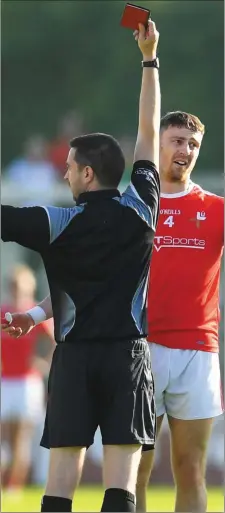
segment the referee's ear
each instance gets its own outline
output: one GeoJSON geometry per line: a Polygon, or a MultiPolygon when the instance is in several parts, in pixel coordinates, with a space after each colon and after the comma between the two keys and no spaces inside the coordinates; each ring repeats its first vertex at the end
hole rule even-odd
{"type": "Polygon", "coordinates": [[[85,166],[84,170],[83,171],[83,175],[86,182],[87,183],[89,183],[93,181],[95,177],[94,171],[93,171],[92,167],[88,166],[85,166]]]}

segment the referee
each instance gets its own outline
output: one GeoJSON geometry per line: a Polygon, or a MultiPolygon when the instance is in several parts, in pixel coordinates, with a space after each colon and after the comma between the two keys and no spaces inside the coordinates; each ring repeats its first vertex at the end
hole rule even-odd
{"type": "Polygon", "coordinates": [[[50,463],[47,484],[40,511],[51,512],[72,512],[72,498],[81,476],[86,450],[92,444],[96,428],[100,426],[104,448],[103,480],[105,492],[101,511],[135,512],[135,490],[142,443],[154,447],[155,437],[155,411],[149,349],[146,340],[146,326],[145,309],[149,264],[157,221],[159,202],[159,178],[158,173],[160,114],[160,91],[156,53],[159,35],[154,23],[150,20],[147,32],[141,24],[135,37],[143,56],[143,67],[139,109],[139,122],[133,169],[130,184],[121,196],[117,188],[123,174],[125,165],[123,153],[117,141],[109,135],[97,133],[77,137],[71,141],[65,177],[76,201],[74,208],[38,207],[15,208],[11,206],[2,206],[2,241],[14,241],[23,246],[39,252],[42,257],[48,278],[53,312],[56,344],[49,379],[49,394],[45,424],[41,445],[50,449],[50,463]]]}

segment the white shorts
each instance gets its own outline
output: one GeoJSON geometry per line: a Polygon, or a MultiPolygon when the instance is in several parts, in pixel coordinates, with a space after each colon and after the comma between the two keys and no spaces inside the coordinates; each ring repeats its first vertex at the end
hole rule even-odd
{"type": "Polygon", "coordinates": [[[165,413],[174,418],[185,420],[212,418],[223,414],[223,403],[220,373],[219,354],[215,353],[191,350],[172,349],[153,343],[149,343],[150,348],[153,374],[155,386],[155,396],[157,417],[165,413]]]}
{"type": "Polygon", "coordinates": [[[29,376],[29,377],[18,379],[2,378],[1,385],[1,417],[2,421],[19,420],[28,420],[34,423],[36,423],[43,414],[44,408],[44,401],[45,395],[43,382],[41,378],[34,376],[29,376]]]}

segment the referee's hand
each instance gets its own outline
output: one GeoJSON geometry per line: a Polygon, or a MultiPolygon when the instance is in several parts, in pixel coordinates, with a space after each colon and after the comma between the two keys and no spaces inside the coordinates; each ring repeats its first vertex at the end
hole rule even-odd
{"type": "Polygon", "coordinates": [[[29,314],[23,313],[13,313],[11,314],[12,318],[12,322],[9,324],[5,318],[1,318],[1,327],[2,331],[3,331],[9,335],[14,338],[18,338],[29,333],[34,327],[35,325],[33,320],[29,314]]]}
{"type": "Polygon", "coordinates": [[[135,39],[138,43],[139,48],[142,53],[144,59],[145,58],[151,60],[155,59],[157,55],[157,49],[159,37],[159,32],[157,31],[155,23],[151,20],[149,20],[148,22],[148,26],[146,29],[143,24],[139,24],[139,30],[135,30],[133,34],[135,39]]]}

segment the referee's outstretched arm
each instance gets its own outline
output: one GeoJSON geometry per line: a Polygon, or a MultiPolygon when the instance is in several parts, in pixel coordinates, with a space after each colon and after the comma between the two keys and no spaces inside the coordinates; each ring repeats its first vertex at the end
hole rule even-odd
{"type": "Polygon", "coordinates": [[[139,215],[148,225],[151,230],[151,238],[153,239],[158,217],[159,207],[160,184],[159,179],[159,141],[161,109],[161,97],[159,77],[159,61],[157,57],[157,47],[159,35],[154,22],[150,21],[147,34],[144,27],[140,24],[140,30],[133,32],[143,56],[142,65],[142,80],[139,104],[139,117],[137,139],[134,154],[134,161],[130,184],[124,192],[122,202],[136,211],[139,215]]]}
{"type": "Polygon", "coordinates": [[[31,207],[24,207],[20,208],[7,205],[1,205],[1,237],[4,242],[16,242],[21,245],[30,249],[41,252],[43,250],[50,244],[50,227],[47,212],[45,208],[37,206],[31,207]]]}
{"type": "Polygon", "coordinates": [[[158,33],[154,22],[149,23],[149,37],[145,38],[145,29],[141,25],[139,35],[136,35],[139,47],[143,54],[143,59],[142,64],[143,68],[141,89],[139,105],[139,119],[137,139],[134,155],[134,162],[140,160],[148,160],[155,164],[156,168],[159,169],[159,137],[160,127],[161,105],[161,99],[158,66],[159,66],[156,52],[157,50],[158,33]],[[155,38],[156,44],[154,48],[152,44],[152,38],[155,38]]]}

